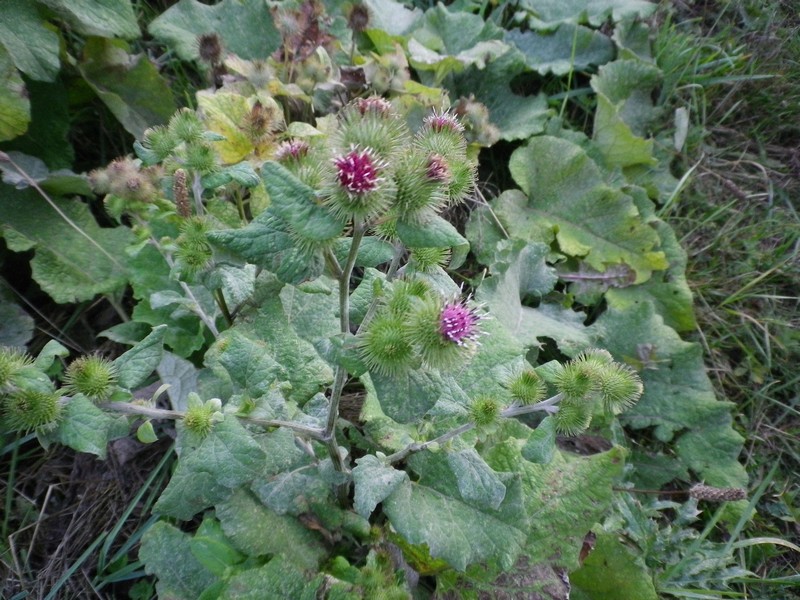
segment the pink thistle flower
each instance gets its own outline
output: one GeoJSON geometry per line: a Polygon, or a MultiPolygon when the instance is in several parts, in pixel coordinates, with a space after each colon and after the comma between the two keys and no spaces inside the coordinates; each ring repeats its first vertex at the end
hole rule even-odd
{"type": "Polygon", "coordinates": [[[459,121],[456,116],[452,114],[448,111],[444,111],[440,113],[435,112],[424,119],[424,123],[434,131],[439,132],[447,131],[450,132],[461,133],[464,131],[464,127],[459,121]]]}
{"type": "Polygon", "coordinates": [[[361,98],[356,101],[356,107],[362,115],[373,112],[382,116],[388,115],[392,111],[392,106],[390,102],[378,96],[373,96],[366,98],[361,98]]]}
{"type": "Polygon", "coordinates": [[[275,161],[284,161],[291,158],[297,160],[306,155],[310,148],[309,144],[302,140],[289,140],[281,143],[277,148],[274,155],[275,161]]]}
{"type": "Polygon", "coordinates": [[[426,174],[429,179],[443,183],[449,183],[451,176],[450,169],[444,157],[439,154],[431,154],[428,159],[427,169],[426,174]]]}
{"type": "Polygon", "coordinates": [[[480,333],[477,325],[483,316],[474,308],[468,307],[465,301],[446,302],[441,312],[439,322],[439,331],[444,338],[460,346],[476,343],[480,333]]]}
{"type": "Polygon", "coordinates": [[[354,147],[351,151],[344,155],[336,157],[333,161],[337,171],[337,181],[349,194],[360,195],[374,191],[380,182],[379,171],[384,165],[373,157],[369,150],[359,150],[354,147]]]}

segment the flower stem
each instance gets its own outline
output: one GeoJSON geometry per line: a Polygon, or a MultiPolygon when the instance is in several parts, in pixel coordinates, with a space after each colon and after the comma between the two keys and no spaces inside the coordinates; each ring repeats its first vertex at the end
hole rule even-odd
{"type": "Polygon", "coordinates": [[[470,430],[475,428],[475,423],[469,422],[445,433],[434,439],[421,443],[417,442],[410,444],[405,448],[397,452],[387,456],[385,460],[387,464],[392,464],[401,461],[411,454],[424,450],[435,444],[441,444],[470,430]]]}
{"type": "MultiPolygon", "coordinates": [[[[386,457],[386,464],[392,464],[400,461],[412,454],[424,450],[435,444],[442,444],[476,427],[474,422],[469,422],[447,432],[432,440],[424,442],[417,442],[410,444],[405,448],[386,457]]],[[[556,404],[563,399],[563,394],[559,394],[533,405],[517,406],[509,407],[501,411],[500,415],[507,418],[534,412],[546,412],[550,414],[554,413],[558,411],[556,404]]]]}
{"type": "MultiPolygon", "coordinates": [[[[149,418],[160,419],[178,420],[184,417],[184,412],[162,409],[124,402],[108,402],[98,405],[103,409],[124,414],[137,415],[149,418]]],[[[236,417],[247,423],[264,427],[283,427],[291,430],[302,437],[323,441],[323,430],[290,421],[259,419],[247,417],[236,417]]]]}
{"type": "Polygon", "coordinates": [[[512,406],[502,410],[499,414],[503,417],[513,417],[534,412],[547,412],[548,414],[552,414],[558,412],[558,407],[556,406],[563,398],[563,394],[559,393],[552,397],[532,405],[512,406]]]}
{"type": "MultiPolygon", "coordinates": [[[[395,251],[385,278],[385,282],[391,282],[393,279],[399,267],[400,261],[405,251],[404,245],[397,243],[395,246],[395,251]]],[[[361,332],[369,323],[372,319],[377,311],[380,301],[380,297],[376,296],[373,299],[362,321],[357,330],[357,334],[361,332]]]]}
{"type": "MultiPolygon", "coordinates": [[[[334,467],[339,472],[347,473],[348,469],[339,451],[338,443],[336,439],[336,427],[339,415],[339,405],[341,397],[347,378],[347,370],[340,364],[336,370],[334,383],[331,393],[328,417],[322,440],[326,445],[334,467]]],[[[361,221],[355,221],[348,258],[338,278],[339,291],[340,331],[345,334],[350,334],[349,308],[350,294],[350,281],[357,257],[360,244],[366,231],[366,224],[361,221]]],[[[337,484],[335,492],[340,502],[344,506],[349,493],[349,484],[337,484]]]]}
{"type": "Polygon", "coordinates": [[[216,289],[213,294],[214,298],[224,317],[226,322],[229,327],[233,325],[233,317],[226,302],[223,291],[220,289],[216,289]]]}

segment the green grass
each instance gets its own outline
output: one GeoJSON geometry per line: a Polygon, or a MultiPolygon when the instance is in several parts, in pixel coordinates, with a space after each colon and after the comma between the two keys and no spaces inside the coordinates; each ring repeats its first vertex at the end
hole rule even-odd
{"type": "Polygon", "coordinates": [[[739,580],[740,598],[799,598],[796,544],[800,543],[800,487],[795,474],[800,470],[800,376],[796,367],[800,359],[800,196],[798,148],[800,134],[800,19],[790,3],[737,2],[715,4],[717,10],[676,3],[681,9],[665,14],[656,41],[656,55],[666,75],[661,98],[672,98],[667,106],[688,108],[691,123],[683,153],[674,158],[678,174],[694,169],[686,185],[664,215],[675,229],[689,257],[687,276],[695,296],[699,327],[695,337],[704,346],[709,372],[720,396],[735,403],[736,426],[746,439],[743,461],[751,477],[751,489],[767,484],[742,539],[757,540],[737,546],[740,565],[756,575],[739,580]]]}

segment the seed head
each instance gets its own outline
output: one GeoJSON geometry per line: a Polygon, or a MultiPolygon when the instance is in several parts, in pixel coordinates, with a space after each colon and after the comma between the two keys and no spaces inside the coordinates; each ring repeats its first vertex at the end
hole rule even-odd
{"type": "Polygon", "coordinates": [[[470,419],[477,427],[485,427],[495,422],[499,418],[502,407],[497,399],[489,395],[481,395],[475,399],[469,408],[469,413],[470,419]]]}
{"type": "Polygon", "coordinates": [[[369,23],[370,17],[368,8],[359,2],[352,7],[348,16],[348,24],[349,28],[356,32],[361,32],[365,30],[369,23]]]}
{"type": "Polygon", "coordinates": [[[50,391],[27,389],[21,389],[9,395],[2,399],[2,412],[4,428],[20,432],[27,432],[42,427],[52,426],[58,421],[61,411],[58,394],[50,391]]]}
{"type": "Polygon", "coordinates": [[[198,36],[197,41],[200,59],[212,65],[217,65],[220,61],[222,50],[221,41],[219,37],[216,33],[209,33],[198,36]]]}
{"type": "Polygon", "coordinates": [[[64,380],[66,389],[71,393],[81,393],[93,400],[100,401],[107,399],[114,389],[117,379],[117,371],[113,362],[95,355],[81,357],[73,361],[67,369],[64,380]]]}

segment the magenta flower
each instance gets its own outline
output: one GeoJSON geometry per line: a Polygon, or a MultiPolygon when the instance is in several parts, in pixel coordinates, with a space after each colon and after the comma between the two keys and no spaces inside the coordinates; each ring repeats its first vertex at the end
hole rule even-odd
{"type": "Polygon", "coordinates": [[[345,155],[334,158],[334,164],[337,170],[338,183],[350,194],[357,195],[365,194],[373,191],[377,188],[380,181],[378,174],[382,165],[380,161],[376,160],[368,150],[359,150],[354,148],[345,155]]]}
{"type": "Polygon", "coordinates": [[[372,96],[367,98],[361,98],[356,101],[356,105],[360,113],[363,115],[370,112],[373,112],[384,116],[389,114],[392,109],[391,103],[380,97],[376,96],[372,96]]]}
{"type": "Polygon", "coordinates": [[[306,155],[310,148],[309,144],[302,140],[289,140],[281,143],[276,149],[274,157],[276,161],[283,161],[291,158],[296,160],[306,155]]]}
{"type": "Polygon", "coordinates": [[[444,157],[439,154],[431,154],[428,159],[427,170],[426,174],[429,179],[443,183],[449,183],[451,176],[449,167],[444,157]]]}
{"type": "Polygon", "coordinates": [[[446,303],[440,315],[440,333],[446,339],[461,346],[476,342],[480,334],[477,324],[482,318],[476,309],[468,307],[464,301],[458,301],[459,302],[446,303]]]}
{"type": "Polygon", "coordinates": [[[424,119],[424,123],[430,127],[433,131],[437,132],[448,131],[457,133],[461,133],[464,131],[464,127],[454,115],[447,111],[439,113],[435,112],[424,119]]]}

